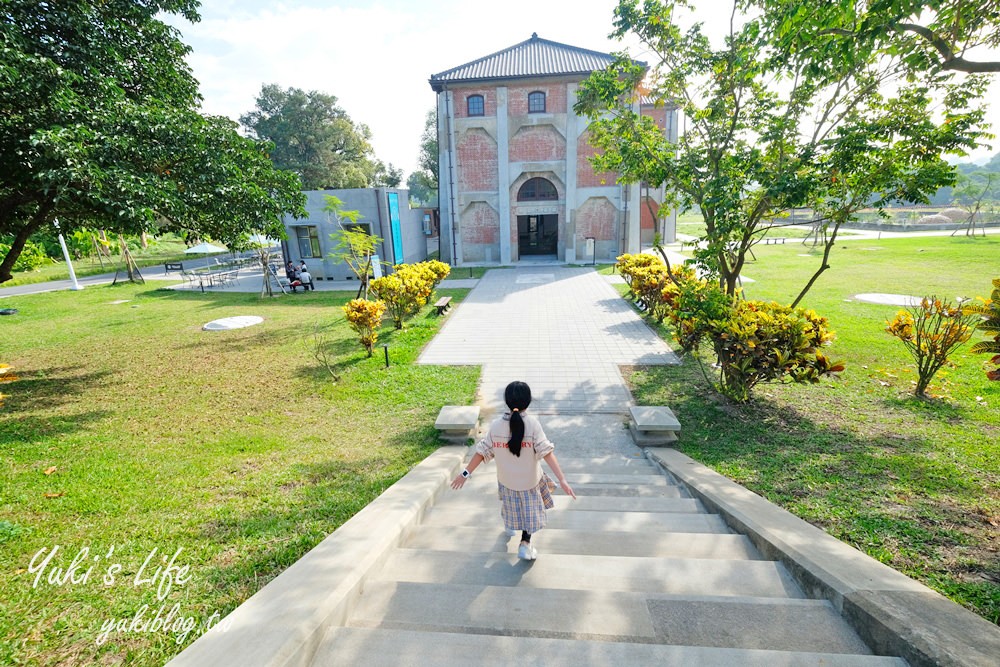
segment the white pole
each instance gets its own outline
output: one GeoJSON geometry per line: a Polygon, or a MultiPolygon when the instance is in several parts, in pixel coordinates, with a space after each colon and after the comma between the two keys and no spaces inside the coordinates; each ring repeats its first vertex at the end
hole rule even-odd
{"type": "MultiPolygon", "coordinates": [[[[67,267],[69,272],[70,280],[72,284],[70,289],[76,291],[82,290],[83,286],[78,283],[73,266],[71,262],[70,256],[62,234],[58,231],[58,237],[67,267]]],[[[58,222],[54,221],[57,230],[59,229],[58,222]]]]}

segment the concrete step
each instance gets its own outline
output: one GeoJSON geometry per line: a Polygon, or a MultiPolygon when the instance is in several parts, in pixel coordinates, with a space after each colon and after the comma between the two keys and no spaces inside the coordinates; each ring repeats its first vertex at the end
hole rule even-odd
{"type": "Polygon", "coordinates": [[[447,667],[474,664],[484,667],[508,667],[512,665],[555,667],[581,667],[591,665],[654,665],[668,667],[907,667],[902,659],[877,656],[789,651],[678,646],[668,645],[464,634],[460,633],[334,627],[323,637],[312,664],[316,666],[339,665],[365,665],[369,667],[447,667]]]}
{"type": "Polygon", "coordinates": [[[385,581],[396,581],[601,591],[627,591],[684,595],[697,595],[709,591],[716,596],[741,596],[785,598],[804,598],[803,592],[780,563],[760,560],[719,560],[555,554],[545,552],[545,540],[541,536],[538,541],[539,558],[533,562],[519,560],[516,555],[507,553],[440,551],[413,549],[396,549],[389,556],[384,567],[373,579],[385,581]]]}
{"type": "MultiPolygon", "coordinates": [[[[596,532],[560,529],[548,527],[536,537],[540,550],[547,554],[567,554],[679,558],[763,560],[761,555],[746,536],[737,534],[688,533],[655,531],[649,532],[632,532],[612,531],[596,532]]],[[[498,519],[494,527],[474,526],[456,526],[445,528],[434,526],[419,526],[412,531],[404,543],[407,548],[447,551],[486,551],[516,553],[519,540],[506,537],[498,519]]]]}
{"type": "Polygon", "coordinates": [[[744,597],[680,596],[632,592],[567,590],[432,583],[370,582],[360,596],[347,626],[435,632],[449,632],[669,644],[673,645],[841,653],[871,654],[827,601],[744,597]]]}
{"type": "MultiPolygon", "coordinates": [[[[547,513],[548,527],[590,531],[634,531],[657,532],[712,533],[726,533],[731,532],[719,515],[654,512],[628,512],[624,513],[580,510],[574,511],[554,509],[547,513]]],[[[425,517],[423,525],[444,528],[458,526],[501,525],[499,500],[495,505],[434,507],[425,517]]]]}
{"type": "MultiPolygon", "coordinates": [[[[688,498],[597,496],[580,496],[576,499],[558,493],[553,496],[556,510],[577,511],[584,510],[614,512],[661,512],[704,513],[705,509],[699,500],[688,498]]],[[[499,501],[495,489],[491,488],[489,492],[480,492],[464,488],[459,492],[443,493],[437,500],[435,507],[474,507],[487,506],[491,508],[499,508],[499,501]]]]}
{"type": "Polygon", "coordinates": [[[587,473],[626,475],[647,475],[662,476],[662,473],[653,466],[645,458],[601,457],[591,459],[579,458],[566,458],[558,455],[558,460],[561,468],[566,474],[587,473]]]}
{"type": "MultiPolygon", "coordinates": [[[[567,479],[574,488],[579,485],[596,484],[608,485],[673,487],[678,485],[669,482],[663,475],[613,474],[608,474],[589,472],[570,473],[564,471],[567,479]]],[[[466,482],[466,485],[496,486],[497,481],[496,475],[492,468],[492,463],[480,466],[466,482]]],[[[554,481],[555,479],[551,471],[545,470],[554,481]]]]}

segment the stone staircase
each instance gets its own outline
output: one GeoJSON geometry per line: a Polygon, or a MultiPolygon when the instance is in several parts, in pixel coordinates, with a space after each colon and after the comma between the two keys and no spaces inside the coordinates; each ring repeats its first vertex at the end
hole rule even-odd
{"type": "Polygon", "coordinates": [[[479,470],[460,491],[443,490],[432,507],[364,581],[342,624],[327,626],[312,655],[312,665],[607,665],[744,665],[905,666],[903,659],[874,656],[828,601],[808,599],[782,564],[764,559],[746,536],[733,533],[718,515],[710,513],[679,484],[643,458],[615,454],[559,460],[579,497],[576,501],[559,494],[547,528],[533,539],[540,558],[530,563],[516,557],[518,539],[504,536],[499,518],[495,476],[489,467],[479,470]]]}

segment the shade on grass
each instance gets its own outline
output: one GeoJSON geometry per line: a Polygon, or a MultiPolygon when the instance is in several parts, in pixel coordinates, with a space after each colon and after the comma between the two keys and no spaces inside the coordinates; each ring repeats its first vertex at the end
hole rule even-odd
{"type": "MultiPolygon", "coordinates": [[[[8,397],[0,416],[0,664],[82,664],[121,659],[126,664],[161,664],[188,644],[216,611],[223,616],[353,515],[439,445],[433,422],[440,405],[471,403],[479,369],[414,366],[412,361],[443,320],[422,312],[400,333],[385,327],[380,342],[388,343],[393,364],[386,370],[383,357],[367,359],[339,308],[351,296],[320,292],[263,300],[251,294],[199,294],[121,285],[8,299],[21,313],[3,321],[0,333],[1,360],[14,366],[21,380],[4,387],[8,397]],[[145,603],[150,619],[161,605],[179,605],[179,613],[200,624],[178,644],[176,632],[112,632],[104,645],[96,645],[103,622],[133,617],[145,603]],[[160,600],[150,573],[175,553],[177,566],[188,566],[190,579],[160,600]],[[87,582],[49,583],[47,575],[85,549],[94,569],[87,582]],[[200,331],[207,321],[236,315],[259,315],[266,321],[257,327],[225,332],[200,331]],[[29,564],[34,553],[61,546],[36,588],[29,564]],[[312,355],[317,326],[339,382],[312,355]],[[121,566],[109,584],[102,579],[113,564],[121,566]],[[154,554],[137,585],[136,576],[149,554],[154,554]]],[[[468,290],[440,290],[459,300],[468,290]]]]}
{"type": "MultiPolygon", "coordinates": [[[[860,292],[879,292],[956,297],[988,296],[992,277],[1000,277],[1000,236],[981,239],[937,237],[841,242],[832,255],[833,268],[824,274],[802,304],[827,317],[838,336],[828,354],[848,365],[839,378],[816,385],[757,386],[755,401],[745,406],[729,405],[705,388],[701,373],[689,358],[681,367],[648,368],[628,373],[639,403],[670,405],[685,427],[678,448],[892,567],[925,583],[995,623],[1000,621],[1000,447],[1000,383],[987,381],[984,372],[987,356],[970,354],[967,346],[952,357],[956,366],[942,370],[930,391],[939,398],[927,401],[912,396],[915,372],[905,347],[882,330],[899,307],[858,302],[851,297],[860,292]]],[[[804,257],[802,245],[755,247],[758,261],[747,265],[743,273],[757,281],[746,286],[746,297],[790,302],[815,268],[820,256],[804,257]]]]}

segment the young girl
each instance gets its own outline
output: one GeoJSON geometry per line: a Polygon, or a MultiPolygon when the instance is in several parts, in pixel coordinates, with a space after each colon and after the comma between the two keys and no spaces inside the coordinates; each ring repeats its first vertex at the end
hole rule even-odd
{"type": "Polygon", "coordinates": [[[518,551],[519,559],[534,560],[538,552],[530,543],[532,534],[544,527],[546,522],[546,510],[554,506],[551,495],[555,485],[542,470],[540,462],[543,458],[558,480],[563,491],[575,499],[575,494],[563,475],[554,452],[554,446],[546,437],[539,422],[535,417],[523,414],[531,402],[530,388],[524,382],[514,381],[505,388],[505,401],[510,410],[492,423],[486,436],[477,443],[474,454],[467,468],[452,481],[452,489],[459,490],[481,462],[496,460],[501,513],[508,535],[512,536],[520,529],[522,539],[518,551]]]}

